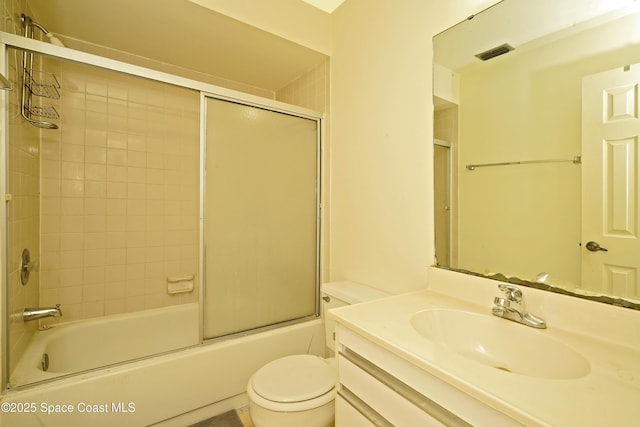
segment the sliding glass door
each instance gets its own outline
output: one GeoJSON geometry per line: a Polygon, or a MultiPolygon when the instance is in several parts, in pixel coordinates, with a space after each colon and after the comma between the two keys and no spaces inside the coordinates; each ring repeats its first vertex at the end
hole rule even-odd
{"type": "Polygon", "coordinates": [[[206,98],[206,153],[204,183],[204,287],[204,338],[214,338],[317,315],[318,272],[319,120],[303,117],[220,99],[206,98]]]}

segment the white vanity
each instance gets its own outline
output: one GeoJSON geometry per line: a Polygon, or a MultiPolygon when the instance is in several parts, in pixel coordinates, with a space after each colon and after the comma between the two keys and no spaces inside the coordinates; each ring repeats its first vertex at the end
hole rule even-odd
{"type": "Polygon", "coordinates": [[[536,329],[491,315],[494,298],[500,294],[497,281],[432,268],[429,273],[429,285],[426,290],[334,310],[330,314],[338,323],[339,394],[336,400],[336,427],[373,426],[470,426],[627,426],[638,425],[640,415],[640,312],[523,287],[522,291],[529,310],[545,320],[548,329],[536,329]]]}

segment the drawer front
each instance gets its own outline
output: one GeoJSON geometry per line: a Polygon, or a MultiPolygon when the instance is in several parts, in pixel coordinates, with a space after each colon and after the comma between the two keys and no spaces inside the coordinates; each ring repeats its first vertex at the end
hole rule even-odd
{"type": "Polygon", "coordinates": [[[379,380],[356,365],[341,354],[339,358],[340,386],[342,390],[344,387],[394,426],[408,426],[443,427],[442,423],[392,389],[400,390],[408,389],[404,391],[410,392],[409,388],[399,381],[390,388],[379,380]]]}
{"type": "Polygon", "coordinates": [[[338,427],[378,427],[366,417],[351,404],[340,395],[337,395],[335,402],[335,426],[338,427]]]}

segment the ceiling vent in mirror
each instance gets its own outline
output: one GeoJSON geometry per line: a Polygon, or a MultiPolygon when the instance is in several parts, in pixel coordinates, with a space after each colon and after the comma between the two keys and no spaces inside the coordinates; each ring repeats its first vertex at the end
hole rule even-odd
{"type": "Polygon", "coordinates": [[[515,49],[510,45],[506,43],[475,55],[477,57],[483,61],[487,61],[488,60],[507,53],[515,49]]]}

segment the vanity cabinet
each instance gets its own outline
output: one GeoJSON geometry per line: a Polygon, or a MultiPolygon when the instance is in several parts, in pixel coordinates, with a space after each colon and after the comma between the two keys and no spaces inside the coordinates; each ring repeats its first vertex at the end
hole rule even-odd
{"type": "Polygon", "coordinates": [[[480,425],[503,426],[517,426],[521,424],[459,390],[414,364],[402,358],[345,326],[338,323],[336,338],[339,379],[338,394],[336,398],[336,427],[439,426],[471,426],[480,425]]]}

